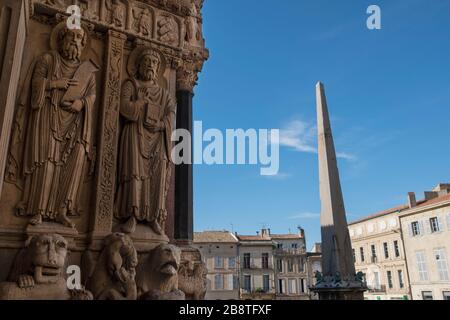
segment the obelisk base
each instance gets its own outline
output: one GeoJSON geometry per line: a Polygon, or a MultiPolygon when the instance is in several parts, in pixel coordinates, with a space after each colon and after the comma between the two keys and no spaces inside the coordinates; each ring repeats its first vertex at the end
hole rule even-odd
{"type": "Polygon", "coordinates": [[[367,289],[357,288],[322,288],[324,289],[311,288],[312,291],[318,294],[320,300],[364,300],[364,292],[367,289]]]}

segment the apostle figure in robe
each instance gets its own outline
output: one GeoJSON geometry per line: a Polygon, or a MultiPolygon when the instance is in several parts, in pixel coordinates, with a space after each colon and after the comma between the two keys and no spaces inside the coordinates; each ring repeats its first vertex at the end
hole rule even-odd
{"type": "Polygon", "coordinates": [[[33,225],[41,224],[43,220],[58,222],[67,227],[74,228],[74,224],[68,217],[79,213],[78,202],[84,175],[85,166],[92,153],[92,114],[96,96],[95,67],[91,61],[81,61],[81,56],[86,45],[88,36],[84,29],[68,29],[65,25],[57,32],[57,50],[48,52],[37,58],[33,67],[28,91],[30,108],[23,164],[23,174],[25,182],[23,198],[17,207],[17,215],[22,216],[31,216],[29,223],[33,225]]]}
{"type": "Polygon", "coordinates": [[[170,160],[172,127],[175,119],[176,103],[167,91],[158,84],[158,79],[162,66],[160,54],[152,49],[145,49],[136,60],[136,75],[123,84],[121,102],[120,113],[126,122],[121,137],[119,152],[119,168],[118,173],[119,183],[115,207],[115,217],[122,221],[126,219],[125,225],[133,229],[137,222],[147,224],[156,234],[164,235],[165,221],[167,217],[166,199],[170,182],[171,166],[170,160]]]}
{"type": "Polygon", "coordinates": [[[111,13],[111,23],[118,27],[122,27],[125,20],[125,14],[124,9],[120,0],[107,0],[105,3],[106,7],[111,13]]]}
{"type": "Polygon", "coordinates": [[[134,9],[132,10],[133,16],[135,19],[135,27],[139,33],[140,33],[145,36],[149,36],[151,35],[152,25],[152,17],[150,12],[148,8],[144,8],[141,12],[140,14],[136,14],[135,10],[134,9]]]}

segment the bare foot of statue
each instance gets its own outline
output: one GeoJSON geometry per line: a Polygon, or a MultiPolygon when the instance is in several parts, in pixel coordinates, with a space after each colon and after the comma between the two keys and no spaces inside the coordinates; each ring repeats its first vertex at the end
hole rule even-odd
{"type": "Polygon", "coordinates": [[[75,229],[75,225],[67,216],[67,209],[61,209],[61,211],[59,215],[58,221],[65,226],[69,228],[75,229]]]}
{"type": "Polygon", "coordinates": [[[120,228],[123,233],[127,234],[131,234],[135,232],[137,223],[136,219],[133,215],[132,217],[130,217],[126,223],[120,228]]]}
{"type": "Polygon", "coordinates": [[[35,225],[33,226],[37,225],[42,224],[42,216],[39,214],[37,214],[31,218],[29,222],[30,225],[35,225]]]}

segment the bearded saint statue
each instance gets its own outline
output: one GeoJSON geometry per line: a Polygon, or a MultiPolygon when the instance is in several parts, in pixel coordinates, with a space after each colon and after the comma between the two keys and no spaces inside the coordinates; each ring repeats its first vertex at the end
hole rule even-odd
{"type": "Polygon", "coordinates": [[[132,229],[138,221],[149,225],[156,234],[164,235],[165,223],[167,216],[166,199],[170,182],[171,166],[170,160],[171,144],[171,136],[176,110],[176,103],[167,91],[158,84],[159,76],[162,71],[162,57],[158,52],[151,49],[144,49],[137,57],[135,67],[135,75],[123,83],[120,112],[126,123],[122,132],[120,144],[118,179],[119,183],[115,207],[115,217],[120,220],[128,219],[125,228],[132,229]]]}
{"type": "Polygon", "coordinates": [[[86,45],[88,36],[84,29],[68,29],[64,23],[56,26],[56,50],[48,52],[37,58],[28,76],[30,82],[25,89],[30,108],[23,160],[24,191],[22,200],[17,207],[17,215],[22,216],[31,216],[29,223],[33,225],[41,224],[45,220],[58,222],[74,229],[74,225],[68,217],[78,213],[77,207],[86,163],[92,152],[92,115],[96,94],[95,72],[99,69],[90,61],[81,62],[81,56],[86,45]]]}

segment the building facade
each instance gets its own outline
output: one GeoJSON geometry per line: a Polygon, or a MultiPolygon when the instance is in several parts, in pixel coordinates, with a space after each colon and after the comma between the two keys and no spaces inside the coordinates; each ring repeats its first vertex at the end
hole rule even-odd
{"type": "Polygon", "coordinates": [[[303,229],[299,229],[299,234],[271,234],[270,229],[263,229],[255,235],[240,235],[225,231],[208,231],[195,233],[193,246],[202,253],[203,260],[208,269],[206,300],[302,300],[317,299],[317,297],[308,289],[315,284],[315,271],[321,271],[321,259],[320,244],[316,244],[311,252],[307,252],[305,234],[303,229]]]}
{"type": "Polygon", "coordinates": [[[406,210],[400,213],[400,220],[406,252],[406,257],[411,285],[412,298],[415,300],[450,300],[450,275],[449,271],[450,247],[450,185],[440,185],[431,192],[426,193],[426,201],[422,203],[415,203],[413,194],[410,194],[410,202],[411,206],[406,210]]]}
{"type": "Polygon", "coordinates": [[[365,295],[365,299],[372,300],[396,300],[400,299],[427,300],[450,300],[449,262],[450,248],[450,184],[440,184],[431,191],[427,191],[423,200],[417,201],[414,193],[409,193],[407,204],[372,215],[349,224],[349,231],[351,239],[356,269],[364,273],[369,290],[365,295]]]}
{"type": "Polygon", "coordinates": [[[365,299],[370,300],[407,300],[411,298],[404,250],[398,213],[406,207],[400,207],[387,210],[349,224],[349,230],[352,243],[353,256],[357,272],[363,272],[369,289],[364,295],[365,299]]]}
{"type": "Polygon", "coordinates": [[[240,298],[239,293],[239,269],[238,240],[234,234],[226,231],[209,231],[194,233],[194,241],[193,246],[197,248],[202,254],[202,258],[208,269],[207,280],[207,287],[206,300],[237,300],[240,298]]]}
{"type": "Polygon", "coordinates": [[[241,263],[240,281],[241,289],[240,299],[244,300],[274,300],[276,291],[275,282],[274,257],[273,259],[274,243],[270,236],[268,229],[264,229],[255,236],[251,235],[238,235],[239,243],[239,256],[241,263]]]}
{"type": "Polygon", "coordinates": [[[304,231],[300,229],[298,234],[275,235],[271,235],[274,245],[275,276],[276,292],[276,299],[285,300],[308,300],[309,298],[308,290],[307,255],[304,231]]]}
{"type": "Polygon", "coordinates": [[[322,273],[322,269],[321,248],[321,243],[315,243],[313,247],[310,252],[307,252],[307,266],[308,286],[308,290],[309,294],[310,300],[318,300],[319,298],[318,294],[310,290],[309,288],[316,286],[316,272],[322,273]]]}

